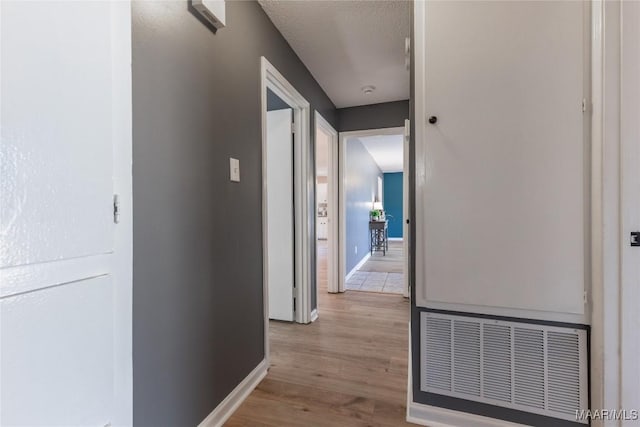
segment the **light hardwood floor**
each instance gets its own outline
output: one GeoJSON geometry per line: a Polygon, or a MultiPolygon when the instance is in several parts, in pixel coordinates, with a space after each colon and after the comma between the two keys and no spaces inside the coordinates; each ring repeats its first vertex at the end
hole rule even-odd
{"type": "Polygon", "coordinates": [[[405,421],[406,404],[409,302],[399,295],[362,292],[350,292],[334,295],[326,292],[326,263],[322,259],[324,250],[319,252],[319,320],[309,325],[304,325],[271,321],[270,327],[271,367],[267,376],[252,393],[225,425],[230,427],[245,426],[307,426],[311,427],[336,426],[411,426],[405,421]]]}

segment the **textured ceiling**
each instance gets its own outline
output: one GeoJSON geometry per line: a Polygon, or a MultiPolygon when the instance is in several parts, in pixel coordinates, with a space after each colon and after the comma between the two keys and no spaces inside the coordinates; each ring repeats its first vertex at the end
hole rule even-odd
{"type": "Polygon", "coordinates": [[[368,151],[378,165],[382,172],[401,172],[403,169],[403,141],[404,137],[401,133],[400,135],[386,135],[362,137],[357,138],[368,151]]]}
{"type": "Polygon", "coordinates": [[[404,43],[410,32],[410,18],[411,2],[394,0],[376,1],[349,0],[337,1],[308,0],[304,1],[280,0],[258,0],[266,13],[338,108],[409,99],[409,73],[405,67],[404,43]],[[362,86],[374,85],[377,89],[370,95],[362,94],[362,86]]]}

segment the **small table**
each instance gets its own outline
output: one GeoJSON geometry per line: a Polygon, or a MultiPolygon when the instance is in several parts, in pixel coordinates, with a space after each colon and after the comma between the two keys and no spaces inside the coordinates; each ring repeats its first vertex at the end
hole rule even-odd
{"type": "Polygon", "coordinates": [[[382,221],[369,221],[370,241],[370,251],[372,255],[374,251],[382,251],[385,256],[388,249],[388,223],[387,219],[382,221]]]}

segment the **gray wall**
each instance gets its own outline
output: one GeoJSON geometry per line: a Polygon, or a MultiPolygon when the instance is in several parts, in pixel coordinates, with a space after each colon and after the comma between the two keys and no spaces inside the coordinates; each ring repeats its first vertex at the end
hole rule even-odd
{"type": "Polygon", "coordinates": [[[291,107],[283,100],[271,90],[272,89],[267,88],[267,111],[271,111],[285,109],[290,109],[291,107]]]}
{"type": "Polygon", "coordinates": [[[256,2],[227,2],[227,26],[214,34],[189,11],[187,1],[133,2],[133,153],[134,247],[133,321],[134,418],[135,426],[194,426],[203,420],[219,403],[264,357],[262,278],[260,55],[264,55],[327,120],[336,125],[334,106],[256,2]],[[240,159],[241,183],[229,182],[229,156],[240,159]]]}
{"type": "Polygon", "coordinates": [[[337,130],[340,132],[395,127],[400,127],[404,126],[404,121],[409,118],[409,100],[399,101],[353,107],[337,109],[337,122],[338,126],[337,130]]]}
{"type": "Polygon", "coordinates": [[[377,192],[377,178],[384,176],[375,161],[357,138],[351,138],[347,140],[345,169],[346,180],[345,185],[346,213],[346,272],[351,271],[369,251],[369,214],[372,207],[373,198],[377,192]],[[354,252],[357,245],[357,254],[354,252]]]}

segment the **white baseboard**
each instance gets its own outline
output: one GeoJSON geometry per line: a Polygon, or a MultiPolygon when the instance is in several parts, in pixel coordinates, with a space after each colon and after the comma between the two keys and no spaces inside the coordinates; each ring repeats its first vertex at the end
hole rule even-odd
{"type": "Polygon", "coordinates": [[[268,364],[265,358],[260,363],[215,409],[197,426],[200,427],[221,427],[230,417],[267,374],[268,364]]]}
{"type": "Polygon", "coordinates": [[[370,257],[372,252],[368,252],[359,262],[345,277],[345,282],[349,280],[352,275],[361,267],[365,264],[370,257]]]}
{"type": "Polygon", "coordinates": [[[310,318],[311,318],[311,322],[313,322],[318,319],[318,313],[317,308],[313,310],[312,310],[310,318]]]}
{"type": "Polygon", "coordinates": [[[412,402],[408,408],[407,413],[407,422],[430,427],[525,427],[524,425],[477,415],[412,402]]]}

